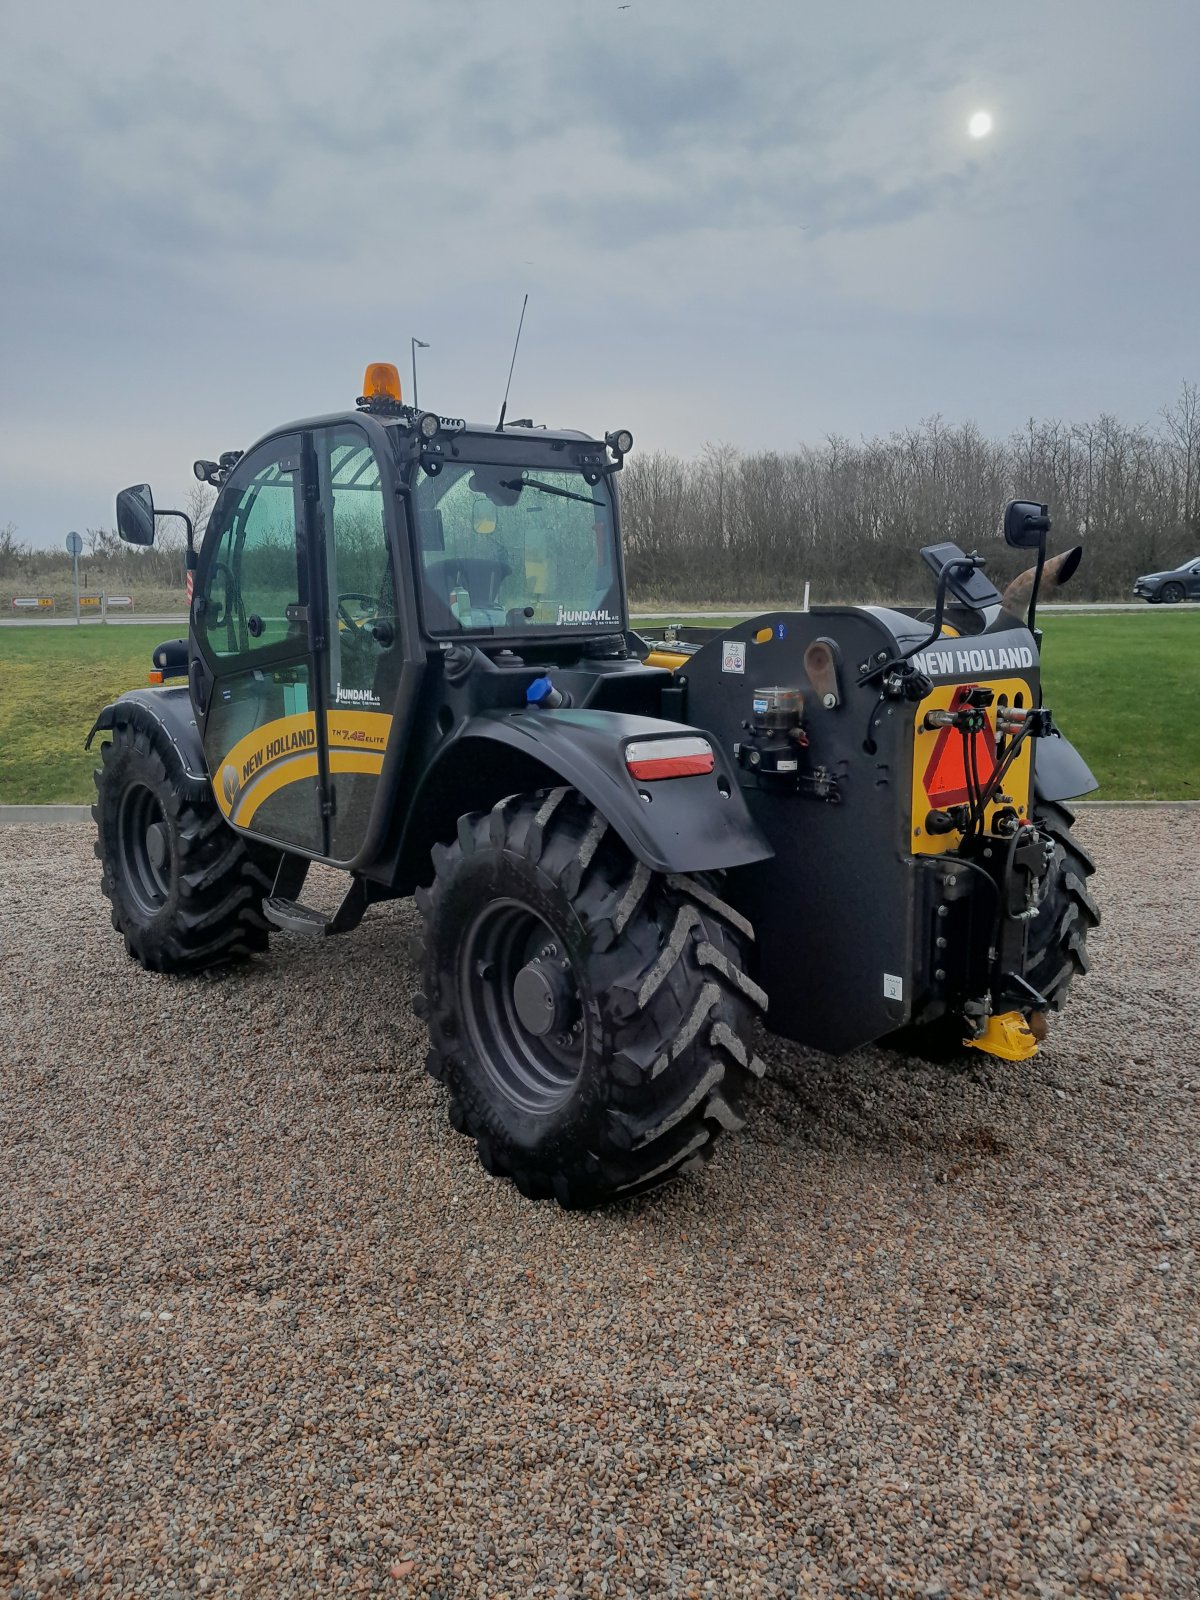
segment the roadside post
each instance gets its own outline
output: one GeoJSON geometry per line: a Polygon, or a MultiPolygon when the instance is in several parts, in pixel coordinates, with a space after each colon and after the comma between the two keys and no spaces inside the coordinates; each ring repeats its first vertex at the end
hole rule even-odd
{"type": "Polygon", "coordinates": [[[75,618],[76,624],[80,624],[80,599],[78,558],[82,548],[82,540],[77,531],[70,531],[66,539],[66,548],[73,562],[74,602],[75,618]]]}

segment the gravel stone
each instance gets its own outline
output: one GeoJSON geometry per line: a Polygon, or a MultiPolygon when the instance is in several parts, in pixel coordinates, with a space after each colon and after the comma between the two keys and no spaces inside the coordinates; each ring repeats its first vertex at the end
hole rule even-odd
{"type": "MultiPolygon", "coordinates": [[[[938,1069],[871,1048],[837,1061],[763,1037],[768,1073],[756,1115],[705,1171],[660,1194],[585,1216],[531,1203],[482,1172],[423,1071],[424,1033],[410,1012],[409,903],[373,908],[356,935],[320,943],[279,936],[251,965],[187,982],[141,972],[110,928],[87,826],[11,827],[0,834],[0,1595],[377,1595],[590,1600],[602,1596],[1194,1597],[1200,1590],[1200,1379],[1196,1282],[1200,816],[1150,811],[1088,813],[1080,831],[1100,861],[1094,965],[1033,1063],[938,1069]]],[[[339,885],[328,873],[316,887],[331,905],[339,885]]]]}

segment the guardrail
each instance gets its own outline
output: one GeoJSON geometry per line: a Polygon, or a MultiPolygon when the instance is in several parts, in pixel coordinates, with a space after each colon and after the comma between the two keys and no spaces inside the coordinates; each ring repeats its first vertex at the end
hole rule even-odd
{"type": "MultiPolygon", "coordinates": [[[[127,595],[109,595],[102,591],[78,595],[79,615],[106,620],[109,612],[117,608],[133,613],[137,610],[134,597],[127,595]]],[[[56,613],[58,609],[55,597],[28,595],[11,597],[10,609],[17,613],[56,613]]],[[[65,607],[68,611],[74,610],[72,602],[68,601],[65,607]]]]}

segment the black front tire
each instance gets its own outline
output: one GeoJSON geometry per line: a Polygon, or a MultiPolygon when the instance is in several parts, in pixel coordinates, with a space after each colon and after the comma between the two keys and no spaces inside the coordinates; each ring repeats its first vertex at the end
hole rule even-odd
{"type": "Polygon", "coordinates": [[[600,814],[573,791],[564,788],[503,801],[489,814],[462,817],[456,843],[434,849],[434,884],[416,896],[424,922],[424,992],[414,1003],[430,1029],[429,1072],[449,1089],[451,1125],[474,1139],[485,1170],[509,1178],[530,1198],[555,1197],[565,1208],[587,1207],[640,1193],[706,1162],[720,1133],[741,1128],[751,1087],[764,1068],[749,1048],[755,1014],[766,998],[745,972],[743,952],[750,927],[703,882],[653,873],[634,859],[600,814]],[[544,1031],[535,1011],[543,1002],[554,1022],[544,1031]]]}
{"type": "Polygon", "coordinates": [[[1162,587],[1159,597],[1163,603],[1174,604],[1182,602],[1185,597],[1185,591],[1182,585],[1178,583],[1168,583],[1162,587]]]}
{"type": "Polygon", "coordinates": [[[270,893],[278,853],[249,843],[227,826],[206,784],[186,775],[176,749],[164,732],[118,720],[101,752],[101,764],[94,774],[98,797],[91,811],[97,826],[96,854],[103,866],[102,891],[112,903],[112,924],[123,936],[128,954],[149,970],[175,973],[199,971],[267,948],[269,927],[262,913],[262,898],[270,893]]]}

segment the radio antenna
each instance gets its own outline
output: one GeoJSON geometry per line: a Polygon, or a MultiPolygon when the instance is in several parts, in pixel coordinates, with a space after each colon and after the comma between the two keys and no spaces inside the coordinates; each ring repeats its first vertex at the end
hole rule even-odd
{"type": "Polygon", "coordinates": [[[523,302],[519,322],[505,393],[500,412],[499,420],[495,431],[499,432],[503,430],[507,405],[516,356],[522,331],[525,312],[529,297],[526,291],[523,302]]]}

